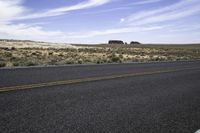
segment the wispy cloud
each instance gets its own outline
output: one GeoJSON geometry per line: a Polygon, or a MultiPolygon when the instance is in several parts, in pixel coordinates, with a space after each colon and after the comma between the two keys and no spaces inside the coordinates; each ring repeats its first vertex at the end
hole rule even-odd
{"type": "MultiPolygon", "coordinates": [[[[114,34],[133,33],[138,33],[157,30],[163,30],[170,26],[162,25],[161,22],[166,22],[174,20],[179,20],[183,18],[190,17],[188,16],[194,15],[200,12],[200,1],[198,0],[182,0],[180,1],[176,3],[159,9],[142,11],[142,12],[135,13],[127,17],[123,18],[121,18],[120,23],[121,23],[121,27],[111,29],[113,28],[103,30],[86,32],[87,33],[81,34],[77,34],[71,35],[68,37],[75,38],[89,38],[97,36],[101,36],[114,34]]],[[[148,1],[141,1],[140,5],[144,2],[144,4],[148,1]]],[[[159,2],[157,1],[151,1],[151,0],[147,2],[159,2]]],[[[178,27],[176,28],[178,32],[178,27]]],[[[176,24],[175,26],[172,27],[176,27],[176,24]]]]}
{"type": "Polygon", "coordinates": [[[17,19],[32,19],[39,18],[50,17],[55,16],[62,15],[69,12],[69,11],[73,11],[78,10],[91,8],[103,5],[109,2],[111,2],[111,0],[87,0],[87,1],[79,3],[75,5],[69,6],[65,6],[53,9],[48,10],[43,12],[37,12],[39,13],[30,14],[25,16],[21,16],[20,18],[17,19]]]}
{"type": "Polygon", "coordinates": [[[194,14],[199,12],[200,10],[200,1],[198,0],[181,0],[181,1],[175,4],[158,9],[154,10],[138,12],[131,15],[125,19],[127,23],[131,24],[132,25],[140,25],[152,23],[165,22],[165,21],[176,20],[182,18],[187,17],[194,14]]]}
{"type": "Polygon", "coordinates": [[[94,14],[98,14],[112,12],[122,10],[129,10],[132,8],[129,6],[123,6],[125,7],[121,7],[106,9],[92,12],[89,12],[77,13],[83,15],[94,14]]]}
{"type": "Polygon", "coordinates": [[[66,6],[48,10],[43,12],[40,12],[32,14],[27,14],[28,9],[26,9],[23,5],[24,0],[14,0],[16,1],[10,0],[0,0],[0,36],[3,37],[8,38],[6,37],[13,38],[26,38],[38,40],[45,40],[50,38],[61,38],[68,34],[60,31],[54,31],[44,30],[44,28],[40,26],[37,26],[37,24],[25,24],[21,23],[19,24],[13,23],[14,20],[18,20],[31,19],[47,17],[55,16],[64,14],[70,11],[72,11],[90,8],[100,6],[107,3],[111,1],[112,0],[89,0],[70,6],[66,6]]]}
{"type": "MultiPolygon", "coordinates": [[[[46,29],[44,25],[42,25],[40,21],[36,21],[36,23],[29,23],[29,24],[21,22],[26,19],[32,19],[37,20],[37,18],[41,18],[50,17],[61,15],[77,10],[81,10],[85,9],[92,8],[106,4],[116,0],[83,0],[83,2],[74,5],[61,7],[44,11],[33,13],[30,14],[29,10],[23,6],[23,0],[0,0],[0,37],[5,38],[10,37],[8,38],[24,39],[22,38],[37,40],[49,40],[47,41],[56,40],[68,40],[72,39],[76,40],[80,39],[85,40],[84,38],[89,38],[91,39],[97,37],[108,37],[115,34],[119,35],[123,35],[127,33],[137,34],[140,33],[151,33],[155,31],[160,31],[160,34],[166,30],[168,31],[168,36],[172,37],[174,35],[180,31],[179,28],[182,29],[185,27],[180,27],[176,24],[169,22],[176,20],[176,22],[182,18],[186,18],[199,13],[200,11],[200,0],[180,0],[170,5],[157,9],[153,9],[138,11],[133,10],[132,5],[127,6],[123,7],[119,7],[111,6],[111,8],[103,9],[99,11],[87,12],[80,12],[80,14],[95,14],[115,11],[120,10],[131,9],[126,12],[126,16],[120,16],[119,20],[116,25],[106,26],[108,28],[95,29],[95,28],[88,31],[79,31],[71,33],[70,31],[52,30],[46,29]],[[172,25],[172,27],[166,27],[162,22],[167,23],[167,25],[172,25]],[[22,20],[17,23],[13,21],[18,20],[22,20]],[[170,31],[170,29],[174,29],[174,31],[170,31]],[[130,13],[132,10],[134,13],[130,13]]],[[[131,3],[134,5],[139,5],[159,2],[162,0],[140,0],[142,1],[131,3]]],[[[183,31],[191,30],[190,25],[183,31]]],[[[195,32],[193,39],[200,34],[195,32]]],[[[197,29],[195,25],[192,25],[193,30],[197,29]]],[[[186,35],[179,34],[179,37],[186,36],[186,35]]],[[[166,38],[165,34],[160,38],[166,38]]]]}
{"type": "Polygon", "coordinates": [[[126,33],[139,32],[144,31],[157,30],[163,28],[160,26],[147,26],[145,27],[124,27],[118,28],[108,29],[96,31],[92,31],[84,33],[74,33],[68,34],[68,38],[89,38],[97,36],[101,36],[113,34],[121,34],[126,33]]]}
{"type": "Polygon", "coordinates": [[[35,13],[31,13],[27,11],[29,10],[27,9],[22,5],[24,1],[25,0],[0,0],[0,22],[4,21],[13,20],[19,20],[32,19],[49,17],[61,15],[68,13],[71,11],[80,10],[91,8],[103,5],[112,1],[114,0],[88,0],[74,5],[68,6],[64,6],[52,9],[48,9],[48,10],[35,13]],[[9,8],[9,12],[8,10],[9,8]]]}
{"type": "Polygon", "coordinates": [[[64,33],[60,31],[45,31],[42,27],[38,26],[29,25],[23,24],[0,24],[0,34],[1,38],[3,36],[9,36],[13,38],[29,38],[34,39],[38,40],[36,39],[40,39],[44,38],[43,39],[52,37],[56,37],[60,36],[60,37],[64,35],[64,33]]]}
{"type": "Polygon", "coordinates": [[[21,6],[21,5],[23,1],[21,0],[0,0],[0,22],[12,20],[13,18],[14,17],[22,15],[26,10],[25,7],[21,6]]]}
{"type": "Polygon", "coordinates": [[[162,0],[142,0],[138,2],[134,2],[128,5],[138,5],[149,4],[159,2],[162,0]]]}

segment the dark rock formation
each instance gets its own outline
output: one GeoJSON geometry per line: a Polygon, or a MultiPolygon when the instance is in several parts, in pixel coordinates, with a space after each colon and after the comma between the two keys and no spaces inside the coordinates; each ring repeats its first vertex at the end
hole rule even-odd
{"type": "Polygon", "coordinates": [[[142,43],[135,41],[131,41],[130,44],[133,45],[138,45],[142,43]]]}
{"type": "Polygon", "coordinates": [[[108,44],[124,44],[124,42],[120,40],[109,40],[108,44]]]}

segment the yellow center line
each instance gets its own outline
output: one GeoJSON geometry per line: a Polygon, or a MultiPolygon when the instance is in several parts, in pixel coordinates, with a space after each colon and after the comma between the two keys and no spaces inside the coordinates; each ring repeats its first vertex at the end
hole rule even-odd
{"type": "Polygon", "coordinates": [[[184,68],[180,69],[176,68],[164,70],[160,70],[151,72],[147,72],[133,73],[124,74],[114,75],[107,76],[95,77],[84,78],[80,79],[68,80],[58,81],[42,83],[38,83],[25,85],[14,86],[8,87],[4,87],[0,88],[0,93],[5,92],[21,90],[33,89],[36,88],[47,87],[61,85],[65,85],[79,83],[95,81],[106,80],[119,78],[128,77],[142,76],[147,75],[158,74],[171,72],[175,72],[179,71],[188,70],[199,69],[199,67],[195,67],[191,68],[184,68]]]}

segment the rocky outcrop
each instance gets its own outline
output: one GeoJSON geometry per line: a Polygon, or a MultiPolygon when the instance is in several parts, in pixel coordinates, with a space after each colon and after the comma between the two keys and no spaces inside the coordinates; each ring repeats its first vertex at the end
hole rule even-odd
{"type": "Polygon", "coordinates": [[[130,44],[133,45],[138,45],[142,43],[135,41],[131,41],[130,44]]]}
{"type": "Polygon", "coordinates": [[[109,40],[108,44],[124,44],[124,42],[120,40],[109,40]]]}

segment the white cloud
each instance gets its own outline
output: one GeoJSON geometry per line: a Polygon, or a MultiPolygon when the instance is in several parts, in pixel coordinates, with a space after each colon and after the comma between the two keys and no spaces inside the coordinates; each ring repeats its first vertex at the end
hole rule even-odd
{"type": "Polygon", "coordinates": [[[83,15],[97,14],[105,13],[117,11],[122,10],[129,10],[132,8],[128,6],[123,6],[125,7],[121,7],[113,8],[105,9],[97,11],[89,12],[78,13],[78,14],[83,15]]]}
{"type": "Polygon", "coordinates": [[[59,31],[54,31],[44,30],[44,28],[40,26],[35,26],[35,24],[25,24],[19,23],[21,24],[11,23],[15,20],[24,19],[31,19],[59,15],[71,11],[78,10],[95,7],[98,6],[105,4],[111,1],[112,0],[89,0],[75,5],[62,7],[54,9],[51,9],[45,12],[43,12],[32,14],[27,15],[23,15],[27,13],[27,9],[21,4],[23,4],[23,0],[0,0],[0,34],[1,38],[13,38],[24,39],[22,38],[37,40],[48,40],[57,39],[65,37],[68,33],[66,33],[59,31]]]}
{"type": "Polygon", "coordinates": [[[0,23],[0,33],[3,32],[1,33],[9,34],[15,36],[13,35],[26,36],[30,36],[34,35],[41,36],[48,36],[61,35],[62,32],[57,31],[51,32],[52,31],[48,32],[46,32],[41,28],[43,27],[37,26],[31,26],[24,24],[19,24],[11,25],[13,24],[1,25],[0,23]]]}
{"type": "Polygon", "coordinates": [[[162,1],[160,0],[143,0],[141,1],[132,3],[131,5],[140,5],[154,3],[162,1]]]}
{"type": "MultiPolygon", "coordinates": [[[[166,28],[167,26],[161,24],[161,22],[168,22],[168,25],[173,24],[168,21],[175,20],[179,20],[183,18],[189,17],[193,15],[198,14],[200,11],[200,1],[198,0],[180,0],[180,1],[174,4],[159,9],[142,11],[142,12],[135,13],[126,18],[121,18],[120,23],[121,21],[121,23],[120,27],[116,28],[112,28],[105,30],[93,31],[82,34],[77,34],[71,35],[68,37],[73,38],[92,38],[98,36],[104,36],[116,34],[132,33],[152,33],[147,31],[161,31],[157,33],[164,35],[161,37],[164,41],[167,37],[162,37],[164,36],[165,36],[166,31],[170,32],[170,28],[166,28]],[[152,25],[160,25],[158,26],[150,26],[152,25]]],[[[177,34],[178,37],[179,35],[179,39],[175,39],[181,41],[181,37],[183,36],[187,36],[189,34],[186,32],[182,33],[178,31],[178,27],[176,28],[177,25],[174,25],[174,29],[177,29],[177,32],[171,35],[170,36],[171,33],[167,35],[174,39],[170,41],[175,41],[175,40],[172,36],[173,35],[177,34]]],[[[194,38],[190,36],[189,40],[191,41],[191,38],[195,39],[194,38]]],[[[195,38],[196,36],[198,33],[196,33],[195,38]]],[[[186,37],[184,41],[187,39],[186,37]]],[[[189,30],[191,29],[186,29],[189,30]]]]}
{"type": "MultiPolygon", "coordinates": [[[[132,39],[133,34],[138,37],[143,33],[152,33],[155,31],[161,31],[157,33],[161,36],[155,40],[161,41],[171,37],[173,42],[176,38],[172,36],[179,37],[179,42],[183,36],[186,42],[188,32],[183,33],[179,32],[178,27],[174,24],[174,30],[173,34],[164,26],[159,23],[162,22],[167,22],[172,20],[176,20],[196,14],[200,12],[200,0],[181,0],[177,3],[159,9],[151,10],[147,10],[140,12],[135,13],[129,16],[120,19],[120,23],[116,29],[114,25],[109,28],[104,30],[95,30],[82,32],[72,33],[68,33],[60,31],[56,31],[46,30],[42,27],[39,22],[35,24],[17,24],[12,22],[17,19],[32,19],[37,18],[48,17],[65,14],[72,11],[79,10],[96,7],[107,3],[113,0],[89,0],[79,3],[75,5],[62,7],[54,9],[50,9],[47,11],[30,14],[26,11],[29,10],[22,6],[23,0],[0,0],[0,38],[23,39],[37,40],[50,41],[67,41],[71,39],[75,41],[79,39],[82,41],[87,39],[83,38],[90,38],[91,40],[97,37],[102,37],[108,38],[113,35],[119,36],[130,35],[132,39]],[[167,32],[164,31],[167,30],[169,34],[162,34],[167,32]],[[36,26],[39,24],[40,26],[36,26]],[[161,26],[154,26],[159,25],[161,26]]],[[[144,0],[134,4],[144,4],[157,2],[161,0],[144,0]]],[[[194,40],[199,35],[199,31],[198,33],[193,33],[188,40],[194,40]]],[[[119,7],[121,8],[109,9],[102,11],[103,12],[111,11],[121,9],[125,9],[129,7],[119,7]]],[[[147,37],[151,42],[154,38],[149,34],[149,37],[145,36],[144,41],[147,37]]],[[[192,29],[195,29],[194,25],[192,29]]],[[[190,30],[190,27],[186,30],[190,30]]],[[[143,39],[143,36],[140,37],[143,39]]],[[[116,21],[116,25],[118,24],[116,21]]],[[[198,41],[198,39],[195,40],[198,41]]]]}
{"type": "Polygon", "coordinates": [[[20,16],[26,9],[23,7],[21,5],[23,1],[21,0],[0,0],[0,19],[1,23],[3,21],[7,21],[13,19],[13,17],[20,16]]]}
{"type": "Polygon", "coordinates": [[[0,0],[0,18],[1,22],[7,20],[15,20],[32,19],[41,18],[55,16],[62,15],[70,11],[73,11],[78,10],[91,8],[103,5],[112,1],[113,0],[88,0],[71,6],[67,6],[59,7],[54,9],[50,9],[45,11],[39,12],[37,13],[27,14],[27,10],[22,4],[24,0],[0,0]],[[9,8],[9,12],[8,10],[9,8]]]}
{"type": "Polygon", "coordinates": [[[22,6],[23,0],[0,0],[0,36],[1,38],[20,39],[41,39],[45,39],[53,37],[57,37],[62,36],[62,32],[58,31],[48,31],[44,30],[41,26],[36,26],[39,24],[19,24],[13,23],[13,20],[23,15],[27,10],[26,8],[22,6]]]}
{"type": "Polygon", "coordinates": [[[44,40],[48,41],[49,40],[58,39],[64,37],[65,34],[63,32],[59,31],[45,31],[42,27],[38,26],[35,26],[23,24],[0,24],[0,34],[1,38],[16,39],[21,39],[38,40],[44,40]]]}
{"type": "Polygon", "coordinates": [[[157,30],[163,28],[160,26],[145,26],[147,27],[143,26],[145,27],[124,27],[118,28],[108,29],[97,31],[92,31],[84,33],[72,33],[68,35],[68,38],[89,38],[97,36],[101,36],[113,34],[131,33],[134,32],[140,32],[144,31],[157,30]]]}
{"type": "Polygon", "coordinates": [[[75,5],[69,6],[60,7],[58,8],[52,9],[42,12],[31,14],[24,16],[19,17],[18,19],[32,19],[39,18],[48,17],[62,15],[70,11],[72,11],[84,9],[100,6],[105,4],[109,2],[111,2],[111,0],[87,0],[87,1],[79,3],[75,5]]]}
{"type": "Polygon", "coordinates": [[[187,17],[196,13],[199,13],[200,9],[200,1],[198,0],[183,0],[175,4],[162,8],[154,10],[138,12],[131,15],[127,18],[126,17],[127,23],[129,23],[131,25],[142,25],[151,23],[155,23],[172,20],[176,20],[182,18],[187,17]]]}

